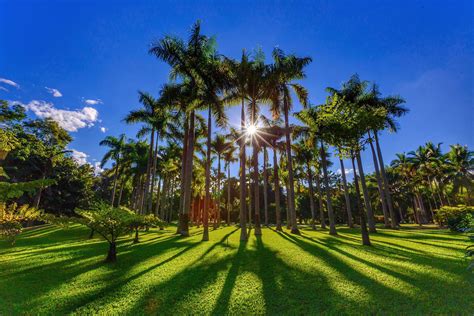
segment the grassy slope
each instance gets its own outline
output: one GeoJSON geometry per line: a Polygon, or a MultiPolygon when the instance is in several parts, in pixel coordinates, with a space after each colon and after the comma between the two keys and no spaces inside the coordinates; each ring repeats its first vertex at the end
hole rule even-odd
{"type": "Polygon", "coordinates": [[[338,237],[329,236],[326,232],[304,230],[301,237],[265,229],[261,238],[252,237],[246,244],[239,244],[239,231],[234,227],[222,228],[210,233],[211,242],[200,242],[200,229],[193,229],[191,238],[183,239],[172,235],[172,228],[166,231],[152,231],[143,235],[141,244],[130,245],[131,237],[122,238],[119,248],[118,264],[106,265],[102,263],[108,245],[99,239],[87,240],[88,231],[80,227],[73,227],[66,231],[53,227],[45,227],[40,229],[24,232],[13,249],[0,242],[0,314],[23,313],[42,314],[87,313],[100,312],[104,313],[215,314],[313,314],[317,313],[344,314],[376,313],[384,314],[471,314],[473,309],[474,295],[473,275],[466,271],[467,262],[463,258],[463,250],[467,244],[465,236],[440,230],[405,229],[400,231],[384,230],[372,236],[373,248],[359,245],[359,231],[340,228],[338,237]]]}

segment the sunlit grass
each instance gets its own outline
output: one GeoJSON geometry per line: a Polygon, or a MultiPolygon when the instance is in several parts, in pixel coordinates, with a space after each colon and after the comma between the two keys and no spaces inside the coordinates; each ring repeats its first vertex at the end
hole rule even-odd
{"type": "Polygon", "coordinates": [[[264,228],[262,238],[253,237],[246,243],[239,243],[239,233],[236,227],[221,228],[210,232],[210,242],[201,242],[200,229],[192,229],[190,238],[183,239],[173,235],[174,229],[144,233],[139,244],[132,245],[129,236],[120,239],[118,262],[113,265],[102,264],[108,245],[99,239],[87,240],[88,231],[76,226],[64,231],[51,226],[25,232],[13,248],[2,242],[0,246],[0,314],[24,313],[33,314],[95,313],[160,314],[320,314],[472,314],[474,298],[474,276],[467,271],[463,251],[467,244],[467,236],[436,229],[419,230],[413,227],[398,231],[380,229],[378,234],[371,235],[373,247],[361,247],[359,231],[340,227],[335,238],[324,231],[302,230],[301,237],[264,228]]]}

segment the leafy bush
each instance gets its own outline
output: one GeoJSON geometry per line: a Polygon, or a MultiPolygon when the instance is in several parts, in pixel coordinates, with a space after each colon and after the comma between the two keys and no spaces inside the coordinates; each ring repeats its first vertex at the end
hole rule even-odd
{"type": "Polygon", "coordinates": [[[56,216],[52,214],[46,213],[48,214],[44,214],[41,216],[41,220],[45,221],[47,223],[58,226],[64,229],[68,229],[71,224],[72,223],[77,222],[75,219],[64,215],[56,216]]]}
{"type": "Polygon", "coordinates": [[[17,236],[22,232],[23,228],[22,222],[23,223],[30,220],[36,219],[41,216],[41,212],[35,208],[27,205],[18,206],[15,202],[7,206],[6,203],[0,203],[0,234],[12,245],[14,245],[17,236]]]}
{"type": "Polygon", "coordinates": [[[463,232],[470,229],[470,228],[474,227],[474,207],[470,206],[462,205],[456,206],[444,206],[437,210],[435,217],[440,226],[447,226],[453,231],[463,232]]]}

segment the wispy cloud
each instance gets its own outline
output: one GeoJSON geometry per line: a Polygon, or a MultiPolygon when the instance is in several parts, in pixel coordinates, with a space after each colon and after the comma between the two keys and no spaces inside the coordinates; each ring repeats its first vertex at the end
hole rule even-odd
{"type": "Polygon", "coordinates": [[[0,90],[2,90],[8,92],[8,91],[9,90],[4,87],[0,86],[0,90]]]}
{"type": "Polygon", "coordinates": [[[16,89],[20,88],[20,85],[13,81],[8,79],[2,78],[0,78],[0,83],[2,83],[18,88],[16,89]]]}
{"type": "Polygon", "coordinates": [[[108,129],[104,127],[100,127],[100,131],[103,133],[105,133],[107,130],[108,129]]]}
{"type": "Polygon", "coordinates": [[[46,90],[55,97],[61,97],[63,96],[61,92],[58,90],[53,88],[45,87],[46,90]]]}
{"type": "Polygon", "coordinates": [[[98,119],[99,113],[94,107],[85,107],[81,109],[71,111],[69,110],[56,109],[53,104],[45,101],[33,100],[27,104],[23,104],[20,102],[13,102],[24,106],[28,110],[32,111],[38,118],[50,118],[57,122],[61,127],[70,132],[75,132],[84,127],[92,127],[98,119]]]}
{"type": "MultiPolygon", "coordinates": [[[[345,169],[345,174],[348,175],[353,173],[353,169],[351,168],[347,169],[345,169]]],[[[337,169],[336,173],[338,174],[342,174],[342,170],[341,169],[337,169]]]]}
{"type": "Polygon", "coordinates": [[[85,103],[89,105],[93,105],[102,104],[103,102],[99,99],[85,99],[84,102],[85,103]]]}
{"type": "Polygon", "coordinates": [[[82,165],[86,164],[87,163],[87,159],[88,155],[86,153],[72,149],[71,152],[72,150],[71,156],[74,161],[76,161],[77,164],[82,165]]]}

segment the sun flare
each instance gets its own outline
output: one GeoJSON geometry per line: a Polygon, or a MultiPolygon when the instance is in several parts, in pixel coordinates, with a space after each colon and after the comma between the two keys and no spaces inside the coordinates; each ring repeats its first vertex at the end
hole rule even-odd
{"type": "Polygon", "coordinates": [[[252,125],[248,125],[246,131],[249,136],[252,136],[257,133],[257,127],[255,125],[251,124],[252,125]]]}

